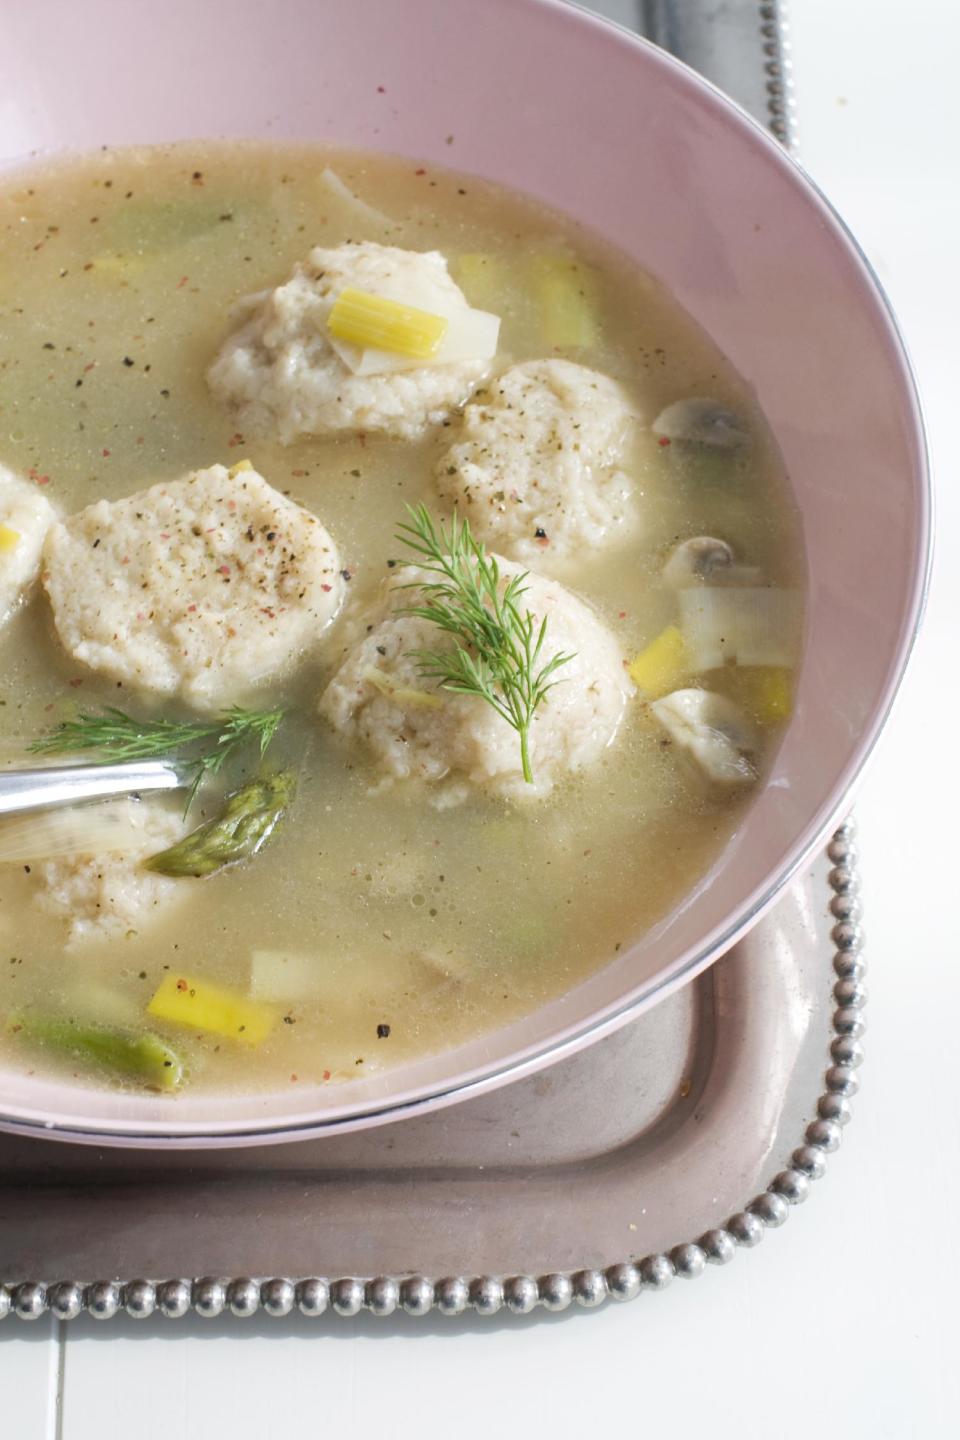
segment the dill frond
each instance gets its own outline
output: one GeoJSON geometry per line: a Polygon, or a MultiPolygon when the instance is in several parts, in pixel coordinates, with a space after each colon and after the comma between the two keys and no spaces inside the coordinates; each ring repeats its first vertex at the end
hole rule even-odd
{"type": "Polygon", "coordinates": [[[487,554],[484,544],[473,536],[469,523],[455,513],[448,527],[434,520],[426,506],[407,507],[409,520],[398,527],[397,540],[419,558],[409,561],[437,578],[410,585],[423,595],[423,603],[404,607],[402,612],[426,619],[455,640],[451,649],[414,651],[422,675],[450,692],[479,697],[488,704],[519,734],[523,777],[528,784],[533,780],[529,754],[530,726],[537,708],[558,681],[555,673],[574,656],[561,653],[540,664],[547,631],[547,617],[538,624],[534,615],[522,606],[528,572],[513,576],[504,584],[496,558],[487,554]]]}

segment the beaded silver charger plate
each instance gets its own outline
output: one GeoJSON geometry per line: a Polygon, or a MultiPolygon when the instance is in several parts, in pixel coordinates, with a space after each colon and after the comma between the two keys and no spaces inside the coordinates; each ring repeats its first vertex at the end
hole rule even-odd
{"type": "Polygon", "coordinates": [[[102,1150],[10,1136],[0,1139],[0,1316],[132,1316],[236,1313],[391,1313],[531,1311],[628,1299],[727,1262],[788,1219],[839,1144],[857,1082],[865,993],[851,826],[840,827],[817,864],[739,944],[704,975],[608,1039],[537,1076],[451,1108],[363,1133],[277,1147],[205,1155],[102,1150]]]}
{"type": "MultiPolygon", "coordinates": [[[[538,1076],[447,1110],[352,1136],[209,1156],[106,1151],[0,1135],[0,1318],[152,1316],[324,1313],[530,1312],[628,1299],[727,1262],[787,1219],[837,1148],[857,1083],[865,992],[850,824],[838,830],[817,865],[744,940],[705,975],[614,1035],[538,1076]]],[[[793,114],[782,6],[775,0],[594,0],[587,7],[640,31],[697,68],[742,103],[786,145],[793,142],[793,114]]]]}

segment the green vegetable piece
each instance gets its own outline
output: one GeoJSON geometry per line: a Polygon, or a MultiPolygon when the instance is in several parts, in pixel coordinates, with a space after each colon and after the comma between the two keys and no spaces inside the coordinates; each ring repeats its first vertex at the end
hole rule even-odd
{"type": "Polygon", "coordinates": [[[201,826],[171,847],[144,861],[145,868],[168,876],[181,877],[202,877],[256,855],[272,836],[294,797],[297,782],[290,771],[269,776],[259,777],[228,797],[222,815],[201,826]]]}
{"type": "Polygon", "coordinates": [[[155,1033],[103,1026],[76,1020],[68,1016],[26,1010],[9,1015],[5,1031],[27,1042],[113,1076],[144,1081],[147,1086],[169,1092],[179,1089],[183,1081],[184,1067],[179,1055],[155,1033]]]}
{"type": "Polygon", "coordinates": [[[200,192],[180,201],[135,200],[126,202],[103,220],[101,225],[102,239],[111,251],[126,254],[149,256],[176,249],[216,230],[222,224],[239,218],[237,207],[229,200],[212,201],[200,192]]]}
{"type": "Polygon", "coordinates": [[[208,722],[177,722],[164,719],[139,721],[113,706],[98,713],[79,712],[75,718],[64,721],[28,747],[30,752],[50,755],[88,753],[94,763],[109,763],[168,756],[189,747],[196,751],[192,758],[196,773],[188,794],[185,810],[186,815],[203,780],[220,773],[225,763],[249,741],[256,741],[262,759],[284,716],[283,709],[256,711],[235,706],[208,722]]]}
{"type": "Polygon", "coordinates": [[[402,607],[401,612],[426,619],[453,638],[453,647],[442,651],[420,650],[411,652],[419,663],[420,674],[452,692],[482,698],[519,734],[523,780],[533,782],[529,750],[529,731],[536,710],[556,683],[555,673],[574,657],[563,652],[540,664],[547,628],[546,617],[538,626],[530,610],[520,610],[528,571],[521,572],[502,585],[498,562],[473,535],[468,521],[455,512],[448,527],[435,521],[426,506],[407,507],[409,522],[399,525],[396,539],[419,557],[414,563],[437,578],[406,587],[420,590],[424,603],[402,607]]]}

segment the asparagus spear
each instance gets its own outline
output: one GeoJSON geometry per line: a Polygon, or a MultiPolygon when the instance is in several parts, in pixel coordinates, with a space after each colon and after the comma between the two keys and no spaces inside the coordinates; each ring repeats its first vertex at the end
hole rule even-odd
{"type": "Polygon", "coordinates": [[[115,1076],[140,1080],[155,1088],[167,1091],[179,1089],[183,1079],[183,1064],[179,1056],[155,1032],[130,1030],[77,1021],[71,1017],[28,1009],[9,1015],[6,1031],[49,1051],[60,1052],[66,1058],[106,1071],[115,1076]]]}
{"type": "Polygon", "coordinates": [[[290,771],[255,779],[228,797],[222,815],[206,823],[169,848],[147,859],[144,863],[146,868],[168,876],[183,877],[201,877],[257,854],[270,838],[292,801],[297,784],[290,771]]]}

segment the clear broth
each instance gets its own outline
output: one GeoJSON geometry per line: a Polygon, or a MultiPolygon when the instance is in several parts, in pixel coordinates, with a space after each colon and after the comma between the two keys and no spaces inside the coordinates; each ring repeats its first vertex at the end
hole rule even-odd
{"type": "MultiPolygon", "coordinates": [[[[210,464],[249,458],[267,479],[320,516],[339,544],[354,608],[373,595],[397,549],[393,534],[405,501],[435,503],[431,474],[448,429],[415,444],[357,436],[302,441],[288,449],[245,435],[209,395],[203,376],[228,327],[227,310],[237,297],[281,282],[313,245],[368,238],[447,254],[455,278],[462,253],[494,255],[512,281],[500,295],[466,293],[470,301],[503,314],[500,364],[546,354],[519,268],[524,254],[564,246],[579,256],[601,321],[597,345],[565,353],[624,382],[648,422],[673,399],[708,393],[746,417],[754,439],[748,452],[716,474],[682,446],[662,447],[647,429],[630,458],[643,518],[637,542],[552,572],[597,607],[630,657],[673,619],[673,600],[658,580],[664,555],[678,538],[719,533],[771,583],[798,585],[803,568],[798,526],[773,444],[747,386],[668,293],[630,262],[573,222],[501,187],[397,159],[324,149],[206,143],[103,153],[10,176],[0,189],[0,460],[37,480],[65,513],[210,464]],[[324,164],[397,222],[392,234],[358,224],[317,185],[324,164]]],[[[189,1089],[237,1091],[350,1080],[490,1031],[572,987],[669,911],[707,869],[735,828],[750,797],[713,792],[669,745],[643,703],[633,705],[616,743],[596,767],[534,806],[480,798],[439,813],[419,788],[374,791],[375,774],[363,754],[348,754],[314,713],[338,646],[336,629],[290,680],[259,694],[294,707],[276,752],[300,771],[300,794],[289,823],[254,863],[201,882],[142,932],[65,948],[65,926],[35,905],[36,868],[0,866],[0,1015],[33,1002],[95,1020],[109,1011],[145,1024],[145,1005],[164,975],[181,970],[247,993],[254,949],[307,957],[309,981],[260,1050],[162,1025],[187,1061],[189,1089]]],[[[44,600],[36,597],[0,634],[0,749],[8,760],[73,707],[111,703],[149,714],[150,704],[73,664],[56,645],[44,600]]],[[[34,1069],[38,1055],[0,1037],[8,1063],[34,1069]]],[[[735,682],[722,672],[709,682],[721,690],[735,682]]]]}

